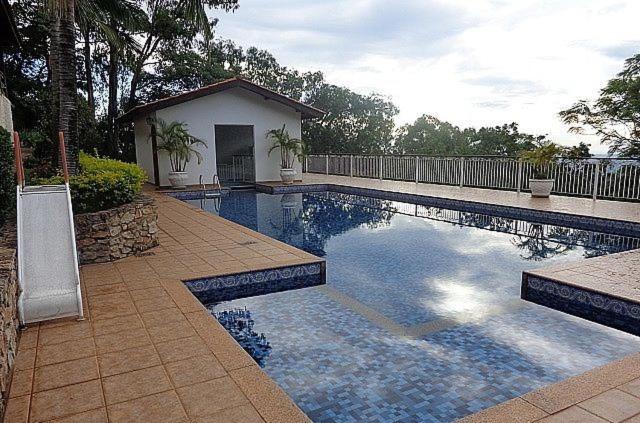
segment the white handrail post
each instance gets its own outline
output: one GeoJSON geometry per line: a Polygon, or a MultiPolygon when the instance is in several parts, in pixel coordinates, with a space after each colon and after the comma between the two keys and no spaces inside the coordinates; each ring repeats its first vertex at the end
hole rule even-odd
{"type": "Polygon", "coordinates": [[[459,186],[462,188],[464,185],[464,157],[460,157],[459,160],[459,169],[460,175],[459,186]]]}
{"type": "Polygon", "coordinates": [[[329,175],[329,156],[327,153],[325,156],[325,171],[326,175],[329,175]]]}
{"type": "Polygon", "coordinates": [[[306,154],[304,157],[304,173],[309,173],[308,164],[308,157],[306,154]]]}
{"type": "MultiPolygon", "coordinates": [[[[419,156],[415,156],[415,183],[418,183],[419,181],[419,156]]],[[[417,208],[416,210],[416,216],[417,214],[417,208]]]]}
{"type": "Polygon", "coordinates": [[[594,172],[593,190],[592,197],[594,201],[597,200],[598,190],[600,171],[600,162],[599,160],[596,164],[594,172]]]}
{"type": "Polygon", "coordinates": [[[383,178],[383,156],[379,156],[379,179],[382,180],[383,178]]]}
{"type": "Polygon", "coordinates": [[[522,182],[522,162],[519,160],[518,159],[517,166],[517,192],[518,194],[521,192],[522,182]]]}
{"type": "Polygon", "coordinates": [[[350,177],[353,177],[353,155],[350,155],[350,177]]]}

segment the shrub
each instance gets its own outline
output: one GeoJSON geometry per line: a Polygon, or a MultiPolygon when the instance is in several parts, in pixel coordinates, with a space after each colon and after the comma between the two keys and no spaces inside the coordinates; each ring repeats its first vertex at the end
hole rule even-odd
{"type": "MultiPolygon", "coordinates": [[[[132,201],[141,190],[143,184],[146,179],[145,173],[139,166],[111,159],[100,158],[91,156],[85,153],[80,153],[79,161],[80,167],[80,173],[70,178],[70,184],[74,213],[86,213],[109,209],[132,201]]],[[[56,177],[40,180],[40,184],[63,184],[63,179],[60,175],[56,177]]]]}
{"type": "Polygon", "coordinates": [[[14,166],[14,157],[10,133],[0,126],[0,228],[13,209],[15,204],[15,191],[14,166]]]}

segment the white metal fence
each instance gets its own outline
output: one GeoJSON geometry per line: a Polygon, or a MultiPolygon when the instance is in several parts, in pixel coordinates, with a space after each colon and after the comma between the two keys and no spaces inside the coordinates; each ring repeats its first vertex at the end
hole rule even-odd
{"type": "MultiPolygon", "coordinates": [[[[310,155],[305,159],[304,172],[402,181],[520,191],[529,191],[529,179],[536,171],[532,165],[523,163],[512,157],[488,157],[474,156],[452,157],[409,156],[336,155],[310,155]]],[[[553,193],[557,194],[623,200],[640,201],[640,160],[636,159],[563,159],[551,166],[550,173],[555,181],[553,193]]]]}
{"type": "Polygon", "coordinates": [[[217,170],[218,176],[221,181],[247,182],[251,182],[255,181],[255,173],[254,156],[232,156],[232,163],[217,163],[217,170]]]}

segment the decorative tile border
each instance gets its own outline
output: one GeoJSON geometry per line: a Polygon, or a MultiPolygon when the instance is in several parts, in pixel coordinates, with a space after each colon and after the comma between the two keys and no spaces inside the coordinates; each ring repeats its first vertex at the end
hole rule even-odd
{"type": "Polygon", "coordinates": [[[498,205],[423,195],[397,192],[332,184],[319,184],[275,186],[256,184],[256,190],[266,193],[277,194],[328,191],[374,197],[386,200],[404,202],[427,206],[437,207],[484,214],[488,214],[499,217],[512,218],[532,222],[549,224],[631,237],[640,237],[640,223],[600,218],[564,213],[523,208],[519,207],[498,205]]]}
{"type": "Polygon", "coordinates": [[[521,298],[528,301],[612,327],[640,336],[640,304],[610,295],[604,294],[573,286],[549,279],[536,276],[523,272],[521,298]]]}
{"type": "Polygon", "coordinates": [[[184,282],[188,289],[204,304],[229,300],[319,285],[326,283],[326,269],[324,260],[315,263],[260,270],[186,281],[184,282]]]}

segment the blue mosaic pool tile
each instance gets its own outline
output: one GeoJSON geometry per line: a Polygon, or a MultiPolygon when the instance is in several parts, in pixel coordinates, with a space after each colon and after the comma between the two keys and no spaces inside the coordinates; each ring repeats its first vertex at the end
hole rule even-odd
{"type": "Polygon", "coordinates": [[[257,295],[315,286],[326,283],[325,263],[322,261],[315,263],[283,267],[257,271],[252,271],[200,279],[190,280],[184,282],[187,287],[201,302],[206,303],[225,301],[257,295]]]}
{"type": "Polygon", "coordinates": [[[620,298],[561,283],[553,280],[531,275],[524,272],[522,282],[521,297],[526,300],[612,327],[640,336],[640,304],[620,298]]]}
{"type": "Polygon", "coordinates": [[[373,197],[387,200],[411,203],[421,205],[445,208],[517,219],[568,227],[608,233],[632,237],[640,237],[640,224],[638,223],[562,213],[483,203],[406,193],[394,192],[376,189],[332,184],[311,184],[305,185],[271,186],[256,184],[256,189],[261,192],[272,194],[299,193],[327,191],[373,197]]]}

